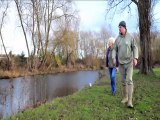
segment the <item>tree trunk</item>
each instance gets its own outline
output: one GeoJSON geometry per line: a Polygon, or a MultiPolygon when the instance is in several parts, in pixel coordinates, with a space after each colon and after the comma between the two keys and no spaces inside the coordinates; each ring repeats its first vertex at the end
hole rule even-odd
{"type": "Polygon", "coordinates": [[[30,57],[30,52],[27,38],[26,32],[23,24],[22,15],[21,7],[22,7],[19,2],[18,0],[14,0],[15,2],[18,13],[18,14],[20,21],[23,32],[25,39],[27,50],[28,52],[27,65],[28,63],[27,67],[28,65],[28,70],[31,70],[30,57]]]}
{"type": "Polygon", "coordinates": [[[152,63],[151,46],[150,32],[151,20],[151,15],[150,17],[151,9],[151,1],[149,0],[139,0],[138,4],[136,5],[138,5],[139,21],[140,38],[140,42],[141,54],[140,60],[141,62],[140,69],[140,73],[144,74],[148,74],[152,72],[153,72],[152,69],[152,63]]]}
{"type": "Polygon", "coordinates": [[[16,5],[19,17],[21,25],[24,35],[26,43],[28,53],[28,57],[30,57],[29,45],[28,44],[27,37],[23,23],[22,18],[22,16],[20,8],[18,1],[19,0],[15,0],[16,5]]]}

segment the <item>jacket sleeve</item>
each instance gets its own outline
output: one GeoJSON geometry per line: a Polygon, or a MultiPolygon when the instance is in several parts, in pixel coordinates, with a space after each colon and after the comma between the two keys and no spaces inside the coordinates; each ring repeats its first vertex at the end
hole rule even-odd
{"type": "Polygon", "coordinates": [[[109,49],[107,49],[106,56],[106,67],[108,67],[108,59],[109,49]]]}
{"type": "Polygon", "coordinates": [[[118,58],[118,54],[116,54],[116,67],[120,66],[119,65],[118,58]]]}
{"type": "Polygon", "coordinates": [[[132,48],[133,54],[133,58],[139,59],[138,58],[138,47],[135,39],[133,38],[131,46],[132,48]]]}

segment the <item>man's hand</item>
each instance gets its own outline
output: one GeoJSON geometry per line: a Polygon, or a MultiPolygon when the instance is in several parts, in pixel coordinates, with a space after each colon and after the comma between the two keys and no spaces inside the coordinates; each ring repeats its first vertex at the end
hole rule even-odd
{"type": "Polygon", "coordinates": [[[135,67],[137,64],[137,59],[133,59],[133,63],[135,67]]]}

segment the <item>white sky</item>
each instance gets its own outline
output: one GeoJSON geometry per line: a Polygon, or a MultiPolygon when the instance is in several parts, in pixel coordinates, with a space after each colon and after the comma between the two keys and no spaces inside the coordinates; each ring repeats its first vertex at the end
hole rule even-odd
{"type": "MultiPolygon", "coordinates": [[[[125,21],[127,26],[128,31],[132,33],[134,32],[138,32],[139,31],[138,24],[138,18],[137,7],[133,2],[131,5],[131,10],[130,12],[127,8],[124,12],[117,11],[115,15],[113,10],[108,13],[110,14],[106,14],[107,5],[107,1],[103,0],[98,1],[94,0],[87,0],[89,1],[81,0],[75,0],[76,5],[79,10],[79,12],[81,19],[80,29],[83,30],[88,30],[99,31],[103,25],[104,26],[105,26],[112,30],[113,33],[115,33],[115,38],[117,34],[118,36],[118,25],[121,20],[125,21]]],[[[160,31],[160,12],[159,8],[160,6],[160,2],[155,6],[153,14],[154,13],[155,22],[153,27],[159,31],[160,31]]]]}
{"type": "MultiPolygon", "coordinates": [[[[7,52],[12,51],[13,54],[21,54],[23,50],[27,55],[27,50],[25,41],[24,36],[22,31],[22,27],[21,29],[19,19],[17,15],[17,11],[15,7],[14,8],[12,4],[10,5],[13,7],[9,7],[7,14],[7,18],[6,16],[5,21],[3,26],[5,26],[2,29],[2,33],[4,41],[5,47],[6,45],[7,52]]],[[[4,53],[4,51],[0,40],[0,54],[3,53],[4,53]]]]}
{"type": "Polygon", "coordinates": [[[80,14],[81,20],[80,29],[83,30],[92,30],[99,31],[99,30],[103,24],[106,24],[105,17],[105,11],[107,4],[105,1],[75,1],[76,4],[79,11],[79,16],[80,14]]]}
{"type": "MultiPolygon", "coordinates": [[[[99,31],[103,25],[104,26],[105,26],[112,30],[115,34],[116,35],[112,37],[116,37],[118,34],[118,26],[119,22],[123,20],[126,21],[128,31],[131,32],[137,32],[138,30],[138,19],[136,11],[136,7],[133,3],[131,10],[132,8],[131,14],[128,14],[128,11],[126,11],[120,14],[115,14],[114,18],[113,16],[113,12],[110,12],[106,17],[107,2],[102,0],[100,1],[88,1],[83,1],[78,0],[80,1],[75,1],[75,3],[77,7],[79,10],[79,14],[81,18],[80,26],[80,30],[84,30],[89,31],[87,30],[95,31],[99,31]]],[[[8,15],[5,19],[5,22],[4,27],[2,32],[5,44],[7,48],[7,52],[11,51],[15,54],[21,54],[23,50],[27,56],[27,49],[21,26],[20,28],[19,18],[15,16],[17,16],[17,10],[13,6],[8,9],[8,15]]],[[[155,14],[156,12],[155,18],[158,20],[159,18],[159,21],[157,21],[155,22],[157,23],[156,27],[160,30],[160,18],[159,5],[155,8],[155,14]]],[[[3,51],[4,54],[4,51],[2,47],[1,40],[0,43],[0,55],[3,51]]]]}
{"type": "Polygon", "coordinates": [[[118,33],[118,26],[119,22],[123,20],[126,21],[127,27],[131,32],[133,32],[137,30],[137,23],[138,25],[135,9],[136,11],[136,7],[133,3],[132,6],[133,8],[131,12],[133,13],[129,14],[128,15],[128,11],[126,11],[120,14],[116,14],[114,15],[112,10],[109,14],[106,14],[107,4],[107,2],[105,1],[75,1],[76,4],[80,12],[79,13],[81,17],[81,24],[80,29],[83,30],[92,30],[99,31],[103,25],[104,26],[111,28],[112,30],[115,34],[118,33]],[[113,18],[113,14],[114,16],[113,18]]]}

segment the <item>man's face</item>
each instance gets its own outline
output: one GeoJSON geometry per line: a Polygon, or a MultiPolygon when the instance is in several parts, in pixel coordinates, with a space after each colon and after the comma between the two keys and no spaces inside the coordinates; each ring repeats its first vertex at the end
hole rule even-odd
{"type": "Polygon", "coordinates": [[[119,26],[119,30],[120,34],[125,35],[126,31],[126,30],[123,26],[119,26]]]}

